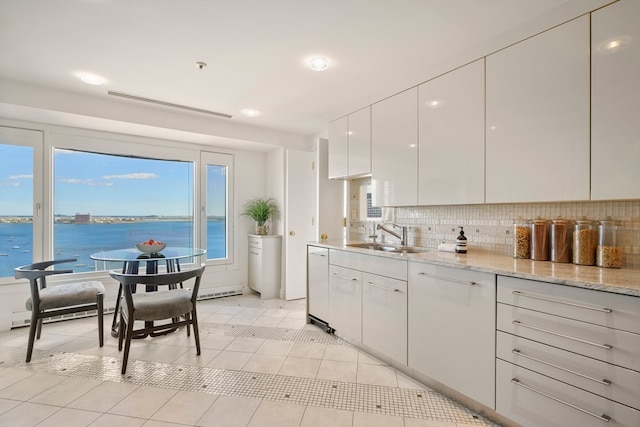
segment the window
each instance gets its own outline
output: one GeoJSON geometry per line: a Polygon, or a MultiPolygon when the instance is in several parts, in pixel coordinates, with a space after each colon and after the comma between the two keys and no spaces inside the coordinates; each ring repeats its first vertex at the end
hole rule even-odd
{"type": "Polygon", "coordinates": [[[42,167],[34,167],[42,162],[42,148],[43,138],[41,132],[1,126],[0,131],[0,278],[13,277],[13,269],[18,266],[31,263],[42,251],[42,241],[33,237],[42,235],[42,167]]]}
{"type": "Polygon", "coordinates": [[[207,261],[214,263],[223,263],[233,258],[233,239],[231,239],[233,226],[233,217],[227,214],[233,203],[232,194],[233,182],[231,173],[233,162],[232,155],[202,152],[201,169],[204,175],[200,182],[205,182],[202,199],[206,201],[204,207],[206,226],[202,228],[207,232],[205,238],[207,253],[207,261]]]}
{"type": "MultiPolygon", "coordinates": [[[[54,149],[54,217],[53,244],[55,258],[77,258],[74,272],[89,271],[97,266],[89,257],[94,252],[135,247],[136,243],[151,239],[164,242],[171,246],[194,247],[194,162],[165,160],[96,153],[65,149],[54,149]]],[[[108,269],[115,266],[98,264],[108,269]]]]}

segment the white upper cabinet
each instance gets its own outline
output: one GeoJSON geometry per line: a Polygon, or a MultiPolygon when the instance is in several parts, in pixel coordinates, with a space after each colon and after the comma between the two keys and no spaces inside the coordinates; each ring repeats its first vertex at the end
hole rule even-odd
{"type": "Polygon", "coordinates": [[[371,106],[348,115],[348,174],[352,177],[366,175],[371,173],[371,106]]]}
{"type": "Polygon", "coordinates": [[[371,107],[366,107],[347,116],[331,122],[329,126],[328,175],[329,179],[358,177],[371,174],[371,107]]]}
{"type": "Polygon", "coordinates": [[[418,204],[423,205],[454,204],[472,204],[484,202],[485,157],[484,76],[484,58],[424,83],[419,88],[419,167],[418,204]]]}
{"type": "Polygon", "coordinates": [[[590,132],[589,16],[585,15],[486,57],[486,203],[588,200],[590,196],[590,132]]]}
{"type": "Polygon", "coordinates": [[[337,178],[345,178],[348,174],[348,117],[343,117],[334,121],[329,124],[328,162],[328,176],[330,179],[337,178]]]}
{"type": "Polygon", "coordinates": [[[592,66],[591,179],[591,196],[592,200],[615,199],[640,199],[640,1],[630,0],[616,3],[592,13],[592,39],[591,44],[592,66]]]}
{"type": "Polygon", "coordinates": [[[374,206],[417,206],[418,154],[418,88],[414,87],[377,103],[372,106],[372,148],[371,152],[372,160],[372,201],[374,206]]]}

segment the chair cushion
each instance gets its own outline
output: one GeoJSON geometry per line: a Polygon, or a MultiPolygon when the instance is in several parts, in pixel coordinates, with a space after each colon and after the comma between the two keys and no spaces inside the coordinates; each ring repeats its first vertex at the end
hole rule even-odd
{"type": "MultiPolygon", "coordinates": [[[[56,308],[96,303],[96,295],[99,293],[105,293],[105,289],[102,283],[97,281],[87,281],[83,282],[57,285],[48,287],[39,291],[40,299],[40,310],[46,310],[56,308]]],[[[32,310],[32,299],[30,296],[25,303],[26,310],[32,310]]]]}
{"type": "MultiPolygon", "coordinates": [[[[174,290],[151,292],[139,293],[133,294],[134,308],[134,320],[144,320],[148,321],[166,319],[176,317],[192,311],[192,306],[191,297],[192,291],[188,289],[172,289],[174,290]]],[[[127,309],[126,304],[120,305],[126,314],[127,309]]]]}

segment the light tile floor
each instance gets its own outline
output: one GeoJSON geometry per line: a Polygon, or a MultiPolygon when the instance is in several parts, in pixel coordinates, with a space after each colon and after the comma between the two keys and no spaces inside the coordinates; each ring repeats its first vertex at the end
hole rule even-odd
{"type": "MultiPolygon", "coordinates": [[[[48,324],[43,327],[42,339],[36,341],[32,362],[25,364],[27,327],[0,333],[0,427],[83,427],[117,426],[172,427],[178,426],[263,427],[463,427],[496,425],[336,337],[305,321],[305,301],[260,300],[259,295],[251,294],[198,302],[202,355],[196,357],[193,336],[187,337],[184,330],[164,336],[133,341],[127,374],[120,375],[121,354],[117,349],[117,340],[106,333],[104,347],[98,347],[96,317],[48,324]]],[[[104,322],[110,326],[109,315],[104,322]]]]}

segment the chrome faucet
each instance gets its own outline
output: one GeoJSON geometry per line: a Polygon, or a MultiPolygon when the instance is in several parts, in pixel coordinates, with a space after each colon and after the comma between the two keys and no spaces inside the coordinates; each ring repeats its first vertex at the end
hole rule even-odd
{"type": "Polygon", "coordinates": [[[405,226],[400,226],[396,224],[392,223],[390,224],[394,227],[399,228],[402,230],[402,234],[400,234],[388,228],[381,224],[378,224],[377,227],[378,230],[382,230],[392,235],[401,240],[401,246],[406,246],[407,244],[407,227],[405,226]]]}

